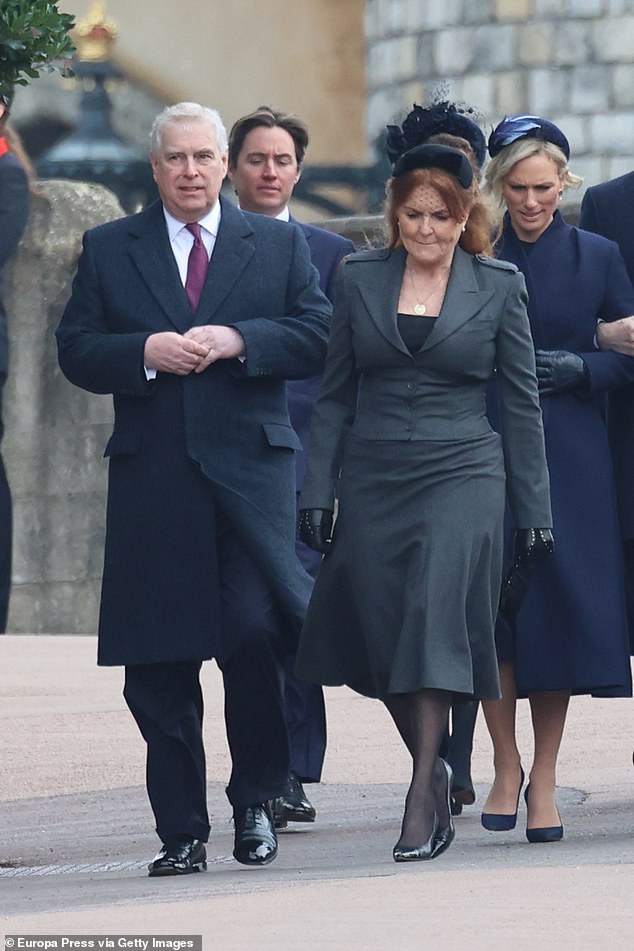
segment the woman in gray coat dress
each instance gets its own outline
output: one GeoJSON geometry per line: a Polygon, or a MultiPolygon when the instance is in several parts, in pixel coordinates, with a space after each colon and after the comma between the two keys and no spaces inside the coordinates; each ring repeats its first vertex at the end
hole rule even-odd
{"type": "Polygon", "coordinates": [[[548,482],[524,282],[516,268],[480,254],[489,250],[490,222],[464,153],[441,145],[420,145],[396,160],[388,191],[389,248],[350,255],[341,266],[323,385],[315,410],[307,474],[301,499],[300,534],[306,543],[325,553],[300,641],[298,674],[325,684],[344,684],[384,702],[413,758],[413,770],[400,836],[393,853],[396,861],[431,859],[446,849],[455,835],[449,809],[450,771],[437,753],[453,696],[498,697],[499,685],[493,633],[501,582],[502,530],[506,485],[519,529],[542,528],[522,535],[529,549],[547,545],[550,521],[548,482]],[[490,428],[485,411],[486,384],[496,366],[500,382],[506,422],[504,440],[490,428]],[[336,494],[339,518],[330,537],[336,494]]]}

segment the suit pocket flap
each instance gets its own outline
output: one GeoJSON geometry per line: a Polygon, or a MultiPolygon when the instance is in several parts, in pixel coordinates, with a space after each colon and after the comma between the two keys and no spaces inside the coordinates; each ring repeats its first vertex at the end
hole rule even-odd
{"type": "Polygon", "coordinates": [[[263,427],[269,446],[289,448],[295,450],[301,450],[301,444],[299,439],[293,428],[289,425],[273,423],[264,423],[263,427]]]}
{"type": "Polygon", "coordinates": [[[139,452],[141,444],[141,435],[137,433],[128,433],[114,432],[111,436],[106,446],[104,453],[104,457],[109,457],[121,455],[133,455],[139,452]]]}

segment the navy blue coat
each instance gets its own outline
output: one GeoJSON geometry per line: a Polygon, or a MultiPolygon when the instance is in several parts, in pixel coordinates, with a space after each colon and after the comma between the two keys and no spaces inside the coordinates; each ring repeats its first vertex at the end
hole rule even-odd
{"type": "Polygon", "coordinates": [[[27,176],[22,166],[12,153],[8,152],[0,156],[0,375],[6,374],[8,369],[8,335],[7,318],[2,298],[2,279],[4,266],[15,250],[24,230],[28,216],[29,204],[29,193],[27,176]]]}
{"type": "MultiPolygon", "coordinates": [[[[291,747],[291,768],[304,781],[320,781],[326,745],[326,725],[323,692],[318,685],[300,680],[295,676],[293,668],[294,661],[291,657],[287,665],[285,681],[285,707],[291,747]]],[[[310,428],[314,404],[320,389],[322,374],[303,380],[288,381],[287,388],[289,413],[292,425],[301,442],[301,449],[296,452],[296,488],[298,493],[304,481],[310,428]]],[[[299,224],[307,241],[312,263],[318,273],[321,290],[332,300],[333,281],[339,264],[343,256],[355,250],[351,241],[337,234],[308,224],[299,224]]],[[[303,566],[314,579],[320,567],[322,555],[296,539],[296,551],[303,566]]]]}
{"type": "MultiPolygon", "coordinates": [[[[634,171],[617,178],[590,188],[585,193],[580,212],[579,226],[616,242],[619,246],[631,280],[634,285],[634,229],[632,225],[632,210],[634,206],[634,171]]],[[[622,538],[634,540],[634,425],[634,385],[611,391],[608,397],[608,426],[613,457],[622,538]]]]}
{"type": "Polygon", "coordinates": [[[556,213],[553,223],[532,246],[519,242],[506,215],[503,238],[497,255],[516,264],[525,275],[529,298],[528,313],[536,349],[562,349],[581,354],[589,371],[589,393],[568,393],[542,398],[545,440],[550,476],[555,552],[537,571],[518,616],[512,649],[519,696],[550,689],[610,696],[628,695],[631,691],[629,651],[614,482],[604,411],[606,392],[634,380],[634,359],[595,349],[596,319],[612,320],[634,312],[634,292],[616,244],[570,226],[556,213]]]}
{"type": "Polygon", "coordinates": [[[325,358],[330,306],[318,286],[301,230],[265,216],[246,214],[221,199],[222,219],[197,313],[192,315],[171,249],[160,202],[132,217],[111,222],[86,233],[71,296],[57,332],[60,366],[71,382],[92,392],[114,394],[115,425],[105,453],[110,458],[106,544],[99,635],[99,663],[130,664],[209,658],[216,655],[222,630],[214,524],[217,503],[224,511],[268,581],[279,604],[283,631],[292,637],[300,628],[312,583],[295,556],[294,452],[300,445],[288,418],[284,380],[318,373],[325,358]],[[144,344],[149,334],[211,323],[236,326],[246,342],[246,361],[220,360],[198,375],[161,374],[149,383],[143,371],[144,344]]]}

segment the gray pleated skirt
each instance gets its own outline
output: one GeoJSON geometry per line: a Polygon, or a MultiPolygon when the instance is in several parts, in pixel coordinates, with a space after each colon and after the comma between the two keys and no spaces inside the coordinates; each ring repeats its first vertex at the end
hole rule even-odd
{"type": "Polygon", "coordinates": [[[296,672],[305,679],[327,685],[346,684],[362,694],[378,698],[432,687],[482,699],[500,697],[494,635],[494,625],[501,583],[505,478],[500,435],[493,433],[464,441],[374,441],[351,436],[347,443],[339,489],[339,509],[331,549],[322,562],[301,635],[296,672]]]}

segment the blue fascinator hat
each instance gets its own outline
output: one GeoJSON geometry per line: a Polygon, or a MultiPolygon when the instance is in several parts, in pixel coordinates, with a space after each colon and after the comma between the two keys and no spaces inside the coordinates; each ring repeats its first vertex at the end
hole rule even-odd
{"type": "Polygon", "coordinates": [[[489,137],[488,148],[489,153],[492,159],[501,152],[504,148],[521,139],[535,138],[543,141],[550,142],[560,149],[568,160],[570,156],[570,145],[564,133],[553,123],[538,116],[528,115],[519,115],[504,118],[495,128],[489,137]]]}

